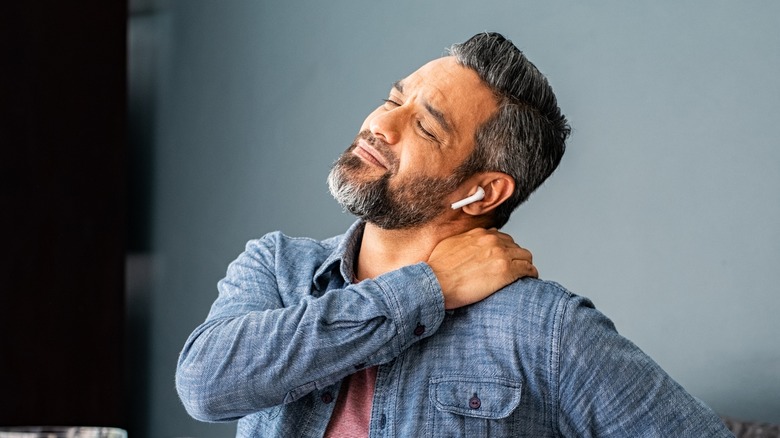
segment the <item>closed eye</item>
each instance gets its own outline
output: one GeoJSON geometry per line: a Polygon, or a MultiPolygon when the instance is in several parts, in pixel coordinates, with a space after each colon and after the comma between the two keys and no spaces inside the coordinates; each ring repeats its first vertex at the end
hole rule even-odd
{"type": "Polygon", "coordinates": [[[382,99],[386,106],[398,107],[402,105],[398,102],[391,99],[382,99]]]}
{"type": "Polygon", "coordinates": [[[423,134],[425,136],[430,140],[438,142],[438,141],[437,137],[425,128],[422,123],[418,120],[417,122],[417,126],[418,128],[423,134]]]}
{"type": "MultiPolygon", "coordinates": [[[[439,142],[438,138],[430,131],[424,127],[421,121],[417,119],[416,123],[417,127],[424,137],[431,141],[439,142]]],[[[402,106],[401,103],[391,98],[383,99],[382,100],[386,109],[390,109],[402,106]]]]}

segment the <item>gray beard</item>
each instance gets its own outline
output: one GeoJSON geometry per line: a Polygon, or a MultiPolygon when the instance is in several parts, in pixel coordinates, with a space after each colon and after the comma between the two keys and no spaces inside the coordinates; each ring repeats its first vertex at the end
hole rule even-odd
{"type": "MultiPolygon", "coordinates": [[[[337,200],[344,210],[383,229],[392,230],[406,229],[426,224],[444,212],[449,207],[442,202],[444,196],[455,190],[464,178],[458,174],[443,178],[412,176],[396,181],[395,187],[391,188],[390,183],[398,167],[397,160],[392,160],[392,168],[380,177],[375,179],[362,181],[356,177],[370,167],[351,152],[356,146],[357,139],[339,158],[332,167],[328,177],[328,186],[333,197],[337,200]]],[[[364,132],[357,137],[365,139],[387,158],[392,158],[388,147],[368,133],[364,132]]]]}

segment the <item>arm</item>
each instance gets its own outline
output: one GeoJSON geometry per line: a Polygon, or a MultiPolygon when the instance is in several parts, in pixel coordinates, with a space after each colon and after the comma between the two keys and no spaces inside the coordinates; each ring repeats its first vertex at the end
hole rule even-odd
{"type": "Polygon", "coordinates": [[[189,413],[195,418],[210,421],[235,419],[267,407],[294,401],[316,389],[336,382],[359,368],[388,362],[414,343],[434,333],[443,320],[445,303],[451,308],[477,301],[524,275],[537,275],[530,261],[530,253],[514,244],[509,236],[494,230],[478,230],[443,240],[426,263],[415,264],[342,289],[330,289],[319,297],[311,294],[311,276],[307,273],[294,280],[276,278],[276,267],[284,257],[297,257],[276,247],[271,237],[249,243],[246,250],[228,269],[227,277],[219,283],[219,296],[205,322],[189,337],[180,356],[176,378],[178,393],[189,413]]]}
{"type": "Polygon", "coordinates": [[[274,242],[265,239],[248,243],[247,249],[228,269],[226,278],[219,282],[219,295],[207,319],[187,340],[179,360],[176,377],[177,389],[188,412],[196,418],[211,421],[235,419],[267,407],[293,401],[317,388],[325,387],[352,373],[358,364],[375,365],[391,360],[413,343],[435,331],[443,318],[443,299],[436,278],[426,264],[413,265],[343,289],[332,289],[318,297],[311,295],[311,276],[291,285],[276,278],[275,265],[278,261],[274,242]],[[428,328],[422,335],[414,333],[419,324],[428,328]]]}
{"type": "Polygon", "coordinates": [[[728,437],[732,436],[717,416],[704,404],[689,394],[648,356],[632,343],[618,334],[611,321],[595,309],[589,301],[579,296],[568,301],[556,333],[560,333],[558,394],[560,407],[559,411],[558,426],[562,436],[635,437],[675,436],[698,437],[728,437]]]}

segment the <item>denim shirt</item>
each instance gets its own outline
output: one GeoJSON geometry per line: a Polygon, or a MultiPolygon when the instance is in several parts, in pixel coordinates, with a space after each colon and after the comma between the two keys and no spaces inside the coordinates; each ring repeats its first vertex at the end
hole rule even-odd
{"type": "Polygon", "coordinates": [[[439,283],[427,263],[419,263],[358,283],[352,282],[355,258],[364,227],[359,221],[344,235],[321,241],[273,233],[247,243],[246,250],[229,267],[207,319],[189,337],[180,356],[176,377],[177,391],[190,415],[202,421],[238,421],[238,437],[322,437],[330,418],[342,379],[360,369],[379,365],[370,420],[370,437],[551,437],[555,436],[674,437],[733,437],[710,409],[690,395],[635,345],[617,333],[612,323],[587,300],[552,282],[529,279],[518,280],[479,303],[446,312],[439,283]]]}

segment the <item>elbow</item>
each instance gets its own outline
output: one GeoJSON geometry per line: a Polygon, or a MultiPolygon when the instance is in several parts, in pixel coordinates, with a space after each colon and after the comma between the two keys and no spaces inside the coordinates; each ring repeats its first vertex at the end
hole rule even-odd
{"type": "Polygon", "coordinates": [[[208,422],[233,421],[247,415],[280,403],[272,395],[271,391],[275,386],[265,373],[258,373],[250,361],[255,359],[246,353],[239,353],[242,349],[235,345],[234,334],[213,331],[215,324],[193,333],[180,354],[176,369],[175,382],[178,396],[189,415],[198,420],[208,422]],[[216,348],[215,345],[231,345],[225,348],[216,348]]]}
{"type": "Polygon", "coordinates": [[[217,422],[235,420],[227,410],[223,398],[213,384],[209,384],[210,380],[195,368],[180,364],[176,372],[176,389],[180,399],[185,409],[190,416],[197,420],[205,422],[217,422]]]}

